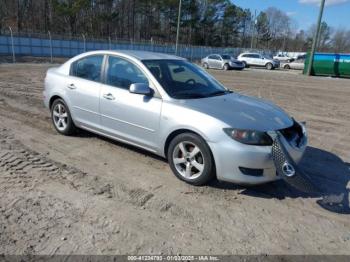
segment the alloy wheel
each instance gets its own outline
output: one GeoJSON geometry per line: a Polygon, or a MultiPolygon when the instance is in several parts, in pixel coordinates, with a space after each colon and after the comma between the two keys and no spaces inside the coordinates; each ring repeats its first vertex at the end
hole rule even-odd
{"type": "Polygon", "coordinates": [[[182,141],[175,146],[173,153],[173,162],[175,167],[179,174],[185,178],[190,180],[198,178],[203,173],[205,164],[203,155],[199,147],[192,142],[186,141],[182,141]]]}
{"type": "Polygon", "coordinates": [[[68,114],[65,105],[62,104],[62,103],[58,103],[54,106],[53,111],[53,120],[55,125],[58,130],[63,131],[67,128],[68,122],[68,114]]]}

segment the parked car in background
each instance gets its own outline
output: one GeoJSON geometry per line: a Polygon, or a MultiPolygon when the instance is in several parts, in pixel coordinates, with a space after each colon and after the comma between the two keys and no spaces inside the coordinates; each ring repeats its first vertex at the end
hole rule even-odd
{"type": "Polygon", "coordinates": [[[258,53],[243,53],[239,55],[237,59],[243,63],[244,63],[245,67],[252,66],[265,67],[269,70],[270,70],[281,67],[280,66],[280,62],[277,60],[272,59],[258,53]]]}
{"type": "Polygon", "coordinates": [[[236,69],[241,70],[245,68],[244,64],[236,59],[229,55],[223,54],[222,55],[218,54],[211,54],[201,60],[201,63],[203,67],[207,69],[211,68],[227,70],[232,69],[236,69]]]}
{"type": "Polygon", "coordinates": [[[295,60],[299,59],[306,60],[307,56],[306,54],[301,54],[303,55],[298,55],[295,60]]]}
{"type": "Polygon", "coordinates": [[[277,60],[281,62],[292,62],[294,59],[290,57],[285,54],[281,54],[281,53],[273,57],[273,59],[277,60]]]}
{"type": "Polygon", "coordinates": [[[282,67],[285,69],[293,69],[302,70],[304,69],[305,61],[304,59],[297,59],[297,60],[283,64],[282,67]]]}

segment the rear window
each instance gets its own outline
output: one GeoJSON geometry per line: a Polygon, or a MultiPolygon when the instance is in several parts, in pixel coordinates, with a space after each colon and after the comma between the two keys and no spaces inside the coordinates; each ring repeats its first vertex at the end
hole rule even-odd
{"type": "Polygon", "coordinates": [[[103,59],[103,55],[98,55],[94,56],[90,56],[86,57],[74,62],[71,66],[71,68],[70,75],[88,80],[99,82],[100,82],[101,78],[101,70],[103,59]]]}

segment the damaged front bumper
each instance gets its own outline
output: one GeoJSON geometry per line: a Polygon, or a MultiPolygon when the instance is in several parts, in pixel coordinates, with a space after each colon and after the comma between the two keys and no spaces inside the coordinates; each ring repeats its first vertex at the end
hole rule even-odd
{"type": "MultiPolygon", "coordinates": [[[[219,143],[208,143],[212,150],[216,165],[218,180],[230,182],[245,185],[254,185],[261,184],[281,179],[288,181],[286,174],[281,172],[283,165],[285,169],[290,172],[288,178],[295,176],[299,177],[300,172],[294,172],[299,171],[298,164],[302,158],[307,145],[307,134],[304,125],[294,121],[294,125],[283,130],[268,132],[274,141],[273,146],[254,146],[241,144],[238,146],[230,141],[223,141],[219,143]],[[286,157],[276,158],[281,155],[286,157]],[[285,164],[287,161],[290,165],[285,164]]],[[[295,182],[295,178],[290,180],[295,182]]]]}

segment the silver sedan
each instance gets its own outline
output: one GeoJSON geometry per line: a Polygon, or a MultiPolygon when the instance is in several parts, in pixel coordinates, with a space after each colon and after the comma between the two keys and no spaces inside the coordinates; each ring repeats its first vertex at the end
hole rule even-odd
{"type": "Polygon", "coordinates": [[[297,59],[297,60],[283,64],[283,68],[286,69],[290,69],[303,70],[305,66],[305,60],[303,59],[297,59]]]}
{"type": "Polygon", "coordinates": [[[228,55],[211,54],[201,60],[201,63],[204,68],[209,69],[209,68],[220,69],[226,70],[233,69],[243,70],[245,67],[244,63],[235,59],[229,55],[228,55]]]}
{"type": "Polygon", "coordinates": [[[278,137],[293,164],[297,164],[302,157],[306,146],[306,134],[304,126],[286,114],[283,110],[269,102],[259,99],[242,95],[228,90],[204,70],[182,58],[165,54],[136,51],[93,51],[76,56],[57,68],[48,69],[45,81],[44,100],[46,106],[50,109],[53,124],[57,131],[64,135],[73,135],[79,128],[144,149],[168,159],[171,169],[178,178],[194,185],[203,185],[215,177],[219,180],[245,184],[258,184],[280,179],[277,171],[281,170],[288,176],[294,175],[293,166],[284,161],[282,167],[277,169],[272,155],[273,145],[278,137]]]}

